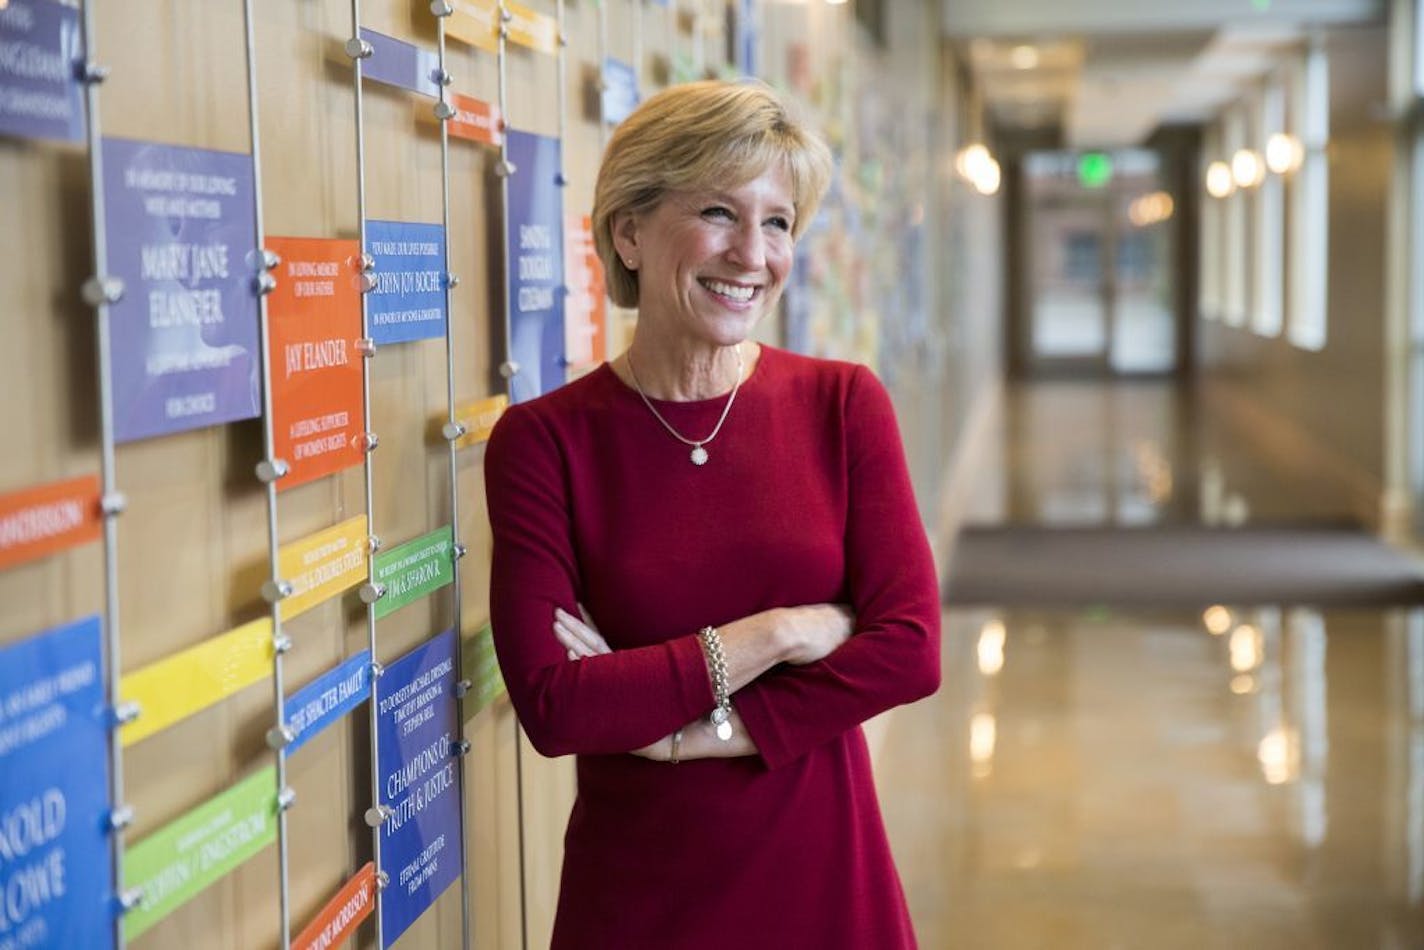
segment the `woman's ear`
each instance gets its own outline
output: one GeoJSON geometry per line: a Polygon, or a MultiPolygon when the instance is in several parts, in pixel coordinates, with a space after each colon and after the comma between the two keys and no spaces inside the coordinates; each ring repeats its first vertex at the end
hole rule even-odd
{"type": "Polygon", "coordinates": [[[631,271],[637,271],[640,262],[638,236],[638,223],[637,216],[629,210],[614,214],[611,229],[614,246],[625,267],[631,271]]]}

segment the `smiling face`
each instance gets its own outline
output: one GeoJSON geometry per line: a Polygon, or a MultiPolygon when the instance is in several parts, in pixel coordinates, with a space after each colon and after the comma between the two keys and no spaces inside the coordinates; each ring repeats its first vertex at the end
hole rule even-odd
{"type": "Polygon", "coordinates": [[[742,185],[670,192],[650,212],[624,214],[614,221],[613,238],[620,257],[637,273],[639,324],[690,345],[730,346],[745,340],[758,322],[775,308],[792,264],[794,212],[791,184],[785,168],[778,164],[742,185]]]}

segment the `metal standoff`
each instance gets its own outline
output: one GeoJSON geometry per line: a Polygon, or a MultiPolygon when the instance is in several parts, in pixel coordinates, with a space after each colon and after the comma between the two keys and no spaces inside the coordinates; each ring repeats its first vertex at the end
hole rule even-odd
{"type": "Polygon", "coordinates": [[[358,437],[358,447],[363,451],[368,453],[373,451],[379,445],[379,438],[377,434],[373,432],[367,432],[358,437]]]}
{"type": "Polygon", "coordinates": [[[356,340],[356,348],[359,354],[365,358],[373,357],[376,353],[378,348],[376,343],[371,337],[363,337],[356,340]]]}
{"type": "Polygon", "coordinates": [[[369,42],[359,37],[353,37],[347,41],[344,48],[347,56],[352,59],[362,59],[370,57],[373,52],[373,47],[369,42]]]}
{"type": "Polygon", "coordinates": [[[472,682],[468,679],[462,679],[455,684],[454,689],[454,696],[458,699],[462,698],[469,693],[473,686],[472,682]]]}
{"type": "Polygon", "coordinates": [[[91,61],[85,61],[76,65],[75,75],[78,80],[85,83],[96,85],[102,83],[108,76],[110,71],[108,67],[103,66],[91,61]]]}
{"type": "Polygon", "coordinates": [[[113,711],[114,724],[122,726],[134,721],[141,715],[141,705],[135,701],[127,701],[117,705],[113,711]]]}
{"type": "Polygon", "coordinates": [[[274,637],[273,642],[274,653],[278,655],[283,655],[289,652],[293,646],[293,642],[290,636],[284,634],[274,637]]]}
{"type": "Polygon", "coordinates": [[[270,604],[274,604],[292,595],[294,588],[290,581],[282,579],[269,579],[262,584],[261,593],[264,600],[270,604]]]}
{"type": "Polygon", "coordinates": [[[294,804],[296,800],[296,793],[294,789],[290,787],[284,787],[277,797],[277,806],[279,811],[284,812],[290,809],[294,804]]]}
{"type": "Polygon", "coordinates": [[[449,87],[453,82],[453,75],[447,70],[443,68],[436,68],[432,73],[432,77],[439,85],[449,87]]]}
{"type": "Polygon", "coordinates": [[[270,249],[262,248],[255,248],[247,254],[245,259],[248,266],[255,270],[271,270],[277,267],[281,262],[280,256],[270,249]]]}
{"type": "Polygon", "coordinates": [[[378,280],[374,273],[366,272],[360,276],[359,288],[361,293],[369,293],[376,289],[378,285],[378,280]]]}
{"type": "Polygon", "coordinates": [[[290,469],[288,464],[284,459],[276,458],[274,459],[265,459],[256,465],[255,470],[258,480],[265,484],[276,480],[286,475],[290,469]]]}
{"type": "Polygon", "coordinates": [[[469,739],[460,739],[459,741],[452,743],[451,748],[452,757],[462,757],[470,753],[472,745],[469,739]]]}
{"type": "Polygon", "coordinates": [[[115,277],[101,277],[95,276],[86,281],[81,290],[83,300],[91,306],[98,306],[102,304],[113,304],[121,300],[125,289],[124,281],[115,277]]]}
{"type": "Polygon", "coordinates": [[[370,664],[369,669],[372,679],[378,679],[384,674],[384,666],[378,662],[374,661],[370,664]]]}
{"type": "Polygon", "coordinates": [[[100,509],[102,514],[107,517],[116,517],[125,511],[127,503],[126,497],[122,492],[112,491],[103,495],[100,500],[100,509]]]}
{"type": "Polygon", "coordinates": [[[107,823],[110,830],[116,832],[124,830],[131,825],[135,817],[133,807],[125,805],[114,809],[109,813],[107,823]]]}
{"type": "Polygon", "coordinates": [[[445,424],[442,428],[442,435],[448,441],[454,441],[466,434],[466,428],[462,423],[452,421],[445,424]]]}
{"type": "Polygon", "coordinates": [[[284,749],[294,741],[295,735],[289,726],[283,725],[273,727],[267,731],[265,738],[267,746],[274,751],[284,749]]]}
{"type": "Polygon", "coordinates": [[[368,553],[373,554],[382,549],[383,543],[381,538],[378,535],[372,534],[367,536],[368,553]]]}
{"type": "Polygon", "coordinates": [[[467,548],[464,544],[456,542],[452,547],[452,559],[457,561],[463,558],[467,553],[467,548]]]}
{"type": "Polygon", "coordinates": [[[369,827],[376,828],[383,824],[393,811],[388,807],[380,804],[370,807],[365,813],[365,820],[369,827]]]}
{"type": "Polygon", "coordinates": [[[130,888],[117,895],[115,899],[121,915],[129,913],[139,906],[144,901],[144,892],[142,888],[130,888]]]}
{"type": "Polygon", "coordinates": [[[568,180],[562,172],[558,172],[555,176],[555,184],[559,187],[566,187],[568,184],[568,180]]]}
{"type": "Polygon", "coordinates": [[[460,280],[459,276],[453,273],[446,273],[446,286],[452,290],[460,285],[460,280]]]}
{"type": "Polygon", "coordinates": [[[254,293],[260,296],[268,294],[275,290],[277,286],[277,280],[272,274],[265,271],[255,277],[253,283],[254,293]]]}
{"type": "Polygon", "coordinates": [[[360,599],[363,603],[368,605],[373,604],[381,598],[386,593],[386,588],[383,584],[372,582],[367,582],[360,587],[359,592],[360,599]]]}
{"type": "Polygon", "coordinates": [[[505,159],[497,163],[494,168],[496,176],[502,178],[511,176],[517,172],[517,166],[513,163],[505,159]]]}
{"type": "Polygon", "coordinates": [[[433,0],[430,4],[431,14],[438,18],[448,17],[454,12],[451,4],[445,0],[433,0]]]}
{"type": "Polygon", "coordinates": [[[442,120],[447,120],[453,117],[458,113],[454,106],[446,102],[441,101],[436,103],[433,110],[436,118],[442,120]]]}
{"type": "Polygon", "coordinates": [[[507,360],[500,365],[499,370],[501,376],[506,379],[510,379],[519,373],[520,369],[518,362],[507,360]]]}
{"type": "Polygon", "coordinates": [[[376,875],[377,890],[383,890],[389,885],[389,873],[382,871],[376,875]]]}
{"type": "Polygon", "coordinates": [[[362,253],[357,260],[358,269],[363,272],[372,271],[376,265],[376,259],[371,253],[362,253]]]}

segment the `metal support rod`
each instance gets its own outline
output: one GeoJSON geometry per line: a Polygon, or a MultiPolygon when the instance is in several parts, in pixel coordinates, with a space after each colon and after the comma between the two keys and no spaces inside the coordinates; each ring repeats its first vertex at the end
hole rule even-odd
{"type": "Polygon", "coordinates": [[[644,5],[643,0],[630,0],[633,20],[632,31],[632,63],[636,87],[640,95],[644,85],[643,75],[644,67],[643,9],[644,5]]]}
{"type": "MultiPolygon", "coordinates": [[[[368,234],[366,203],[364,121],[363,116],[363,59],[368,50],[361,39],[361,0],[350,0],[352,33],[347,52],[352,53],[356,154],[358,234],[363,268],[370,260],[367,250],[368,234]]],[[[378,600],[373,598],[365,605],[368,646],[373,665],[373,674],[370,678],[370,700],[368,704],[371,808],[367,815],[384,816],[380,799],[379,714],[378,691],[381,666],[376,633],[376,607],[378,600]]],[[[368,438],[363,463],[364,491],[369,540],[367,585],[376,586],[375,541],[378,536],[374,508],[374,470],[373,447],[368,438]]],[[[372,822],[372,854],[378,877],[373,914],[378,948],[385,945],[382,921],[383,892],[381,858],[381,842],[384,820],[372,822]]],[[[368,437],[373,430],[371,406],[371,364],[374,354],[367,352],[362,357],[363,433],[368,437]]],[[[363,281],[361,299],[362,340],[371,340],[368,283],[363,281]]]]}
{"type": "MultiPolygon", "coordinates": [[[[116,478],[111,348],[110,305],[118,299],[108,293],[94,294],[98,396],[104,558],[105,706],[115,710],[121,695],[121,651],[118,576],[118,518],[122,510],[116,478]]],[[[85,58],[81,74],[85,87],[85,105],[91,193],[94,278],[98,287],[108,280],[108,252],[106,234],[106,215],[98,83],[103,75],[95,60],[96,40],[93,0],[81,0],[82,47],[85,58]]],[[[110,729],[108,751],[110,807],[116,814],[125,809],[122,741],[117,723],[110,729]]],[[[125,893],[123,858],[125,833],[119,827],[110,831],[110,862],[115,897],[125,893]]],[[[122,911],[113,917],[113,938],[115,950],[123,950],[126,944],[122,911]]]]}
{"type": "MultiPolygon", "coordinates": [[[[450,264],[450,160],[448,123],[452,114],[448,101],[450,84],[447,64],[446,19],[452,11],[450,4],[435,0],[431,8],[436,15],[438,60],[441,79],[437,115],[440,122],[442,211],[442,225],[445,231],[443,268],[446,322],[447,422],[452,433],[458,424],[456,400],[454,340],[451,296],[456,282],[450,264]]],[[[457,438],[447,438],[450,499],[452,577],[451,599],[456,637],[456,680],[463,677],[462,595],[459,554],[463,549],[460,543],[457,438]]],[[[457,772],[456,788],[459,799],[459,819],[461,831],[460,874],[462,946],[467,950],[472,946],[473,933],[468,884],[466,783],[465,778],[465,759],[462,755],[457,772]]],[[[460,715],[460,739],[464,739],[464,718],[460,715]]]]}
{"type": "Polygon", "coordinates": [[[675,84],[675,77],[679,28],[678,17],[678,0],[667,0],[666,12],[666,25],[667,29],[666,46],[668,70],[667,85],[675,84]]]}
{"type": "Polygon", "coordinates": [[[599,100],[598,105],[598,115],[600,154],[606,146],[608,135],[608,125],[606,109],[606,100],[608,76],[606,67],[608,55],[608,0],[597,0],[597,59],[599,100]]]}
{"type": "MultiPolygon", "coordinates": [[[[511,173],[508,148],[507,65],[508,26],[511,17],[504,0],[500,0],[497,52],[497,94],[501,128],[499,173],[501,215],[500,264],[505,286],[504,300],[501,307],[503,327],[503,352],[501,368],[512,368],[510,295],[508,223],[509,217],[509,177],[511,173]]],[[[529,949],[526,841],[523,798],[524,794],[521,749],[522,742],[520,728],[517,719],[513,723],[515,746],[516,788],[516,815],[518,834],[519,889],[521,949],[529,949]]],[[[513,398],[514,372],[503,372],[507,396],[513,398]]]]}
{"type": "MultiPolygon", "coordinates": [[[[280,582],[277,481],[274,434],[273,395],[270,359],[270,327],[267,294],[272,286],[268,272],[277,262],[267,254],[265,245],[255,30],[255,20],[251,0],[243,0],[250,147],[253,171],[255,246],[253,260],[257,272],[254,276],[254,288],[258,298],[263,419],[263,460],[268,463],[270,476],[263,479],[266,496],[269,574],[274,587],[280,582]]],[[[291,939],[289,852],[287,806],[278,804],[276,815],[279,875],[280,948],[289,950],[291,939]]],[[[273,698],[275,725],[279,731],[285,724],[285,695],[284,658],[287,644],[282,631],[281,598],[273,598],[270,603],[273,643],[273,698]]],[[[280,744],[274,751],[276,774],[274,800],[287,802],[286,748],[280,744]]]]}

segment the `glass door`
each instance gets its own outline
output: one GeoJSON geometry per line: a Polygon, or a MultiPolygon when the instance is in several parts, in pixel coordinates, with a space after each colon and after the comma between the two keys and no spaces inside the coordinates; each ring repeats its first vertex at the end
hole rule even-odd
{"type": "Polygon", "coordinates": [[[1137,150],[1112,153],[1047,152],[1028,155],[1024,163],[1025,213],[1023,244],[1028,271],[1027,328],[1022,336],[1029,373],[1069,373],[1091,375],[1163,373],[1174,368],[1176,355],[1171,238],[1172,201],[1160,185],[1158,155],[1137,150]]]}

